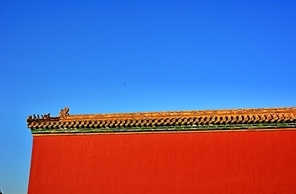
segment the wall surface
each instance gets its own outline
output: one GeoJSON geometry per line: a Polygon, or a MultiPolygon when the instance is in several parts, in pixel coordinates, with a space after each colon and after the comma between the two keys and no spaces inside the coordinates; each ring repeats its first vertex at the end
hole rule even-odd
{"type": "Polygon", "coordinates": [[[107,134],[61,135],[33,136],[33,148],[30,177],[28,190],[28,194],[38,194],[61,193],[65,194],[76,193],[90,194],[97,193],[110,193],[115,194],[130,193],[151,193],[155,194],[174,193],[284,193],[294,193],[296,189],[296,130],[281,130],[279,131],[243,131],[221,132],[194,132],[107,134]]]}

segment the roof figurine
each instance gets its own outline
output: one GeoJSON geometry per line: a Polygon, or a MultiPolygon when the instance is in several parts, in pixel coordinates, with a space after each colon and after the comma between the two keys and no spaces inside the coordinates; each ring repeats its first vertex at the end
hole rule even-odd
{"type": "Polygon", "coordinates": [[[61,109],[61,110],[59,114],[59,117],[64,118],[68,115],[69,115],[69,108],[65,107],[67,108],[61,109]]]}
{"type": "Polygon", "coordinates": [[[50,117],[49,113],[41,116],[37,115],[29,116],[27,120],[28,126],[31,129],[32,133],[59,133],[104,132],[144,131],[156,131],[179,130],[201,130],[246,129],[284,128],[289,128],[296,127],[296,107],[291,107],[287,108],[273,108],[251,109],[212,110],[192,111],[157,112],[128,113],[106,114],[91,114],[69,115],[69,108],[62,108],[58,117],[50,117]]]}

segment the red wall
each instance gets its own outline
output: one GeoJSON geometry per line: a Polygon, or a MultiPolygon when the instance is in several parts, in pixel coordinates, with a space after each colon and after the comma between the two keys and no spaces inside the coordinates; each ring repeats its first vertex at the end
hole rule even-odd
{"type": "Polygon", "coordinates": [[[296,189],[296,131],[290,130],[282,130],[280,131],[247,131],[225,132],[196,132],[113,134],[57,135],[43,136],[34,136],[31,168],[28,192],[29,194],[76,193],[90,194],[99,193],[129,193],[151,193],[155,194],[174,193],[285,193],[294,193],[296,189]]]}

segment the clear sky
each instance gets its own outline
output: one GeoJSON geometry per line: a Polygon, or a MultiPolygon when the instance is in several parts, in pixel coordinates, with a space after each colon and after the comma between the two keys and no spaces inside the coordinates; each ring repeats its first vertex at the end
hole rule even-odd
{"type": "Polygon", "coordinates": [[[26,193],[29,174],[32,143],[32,136],[26,126],[26,117],[31,114],[42,114],[50,112],[52,116],[58,115],[60,108],[70,107],[70,114],[188,110],[238,108],[279,107],[296,106],[296,91],[294,87],[296,82],[296,1],[227,1],[100,1],[41,1],[33,0],[21,1],[1,0],[0,5],[0,159],[0,188],[4,194],[26,193]]]}

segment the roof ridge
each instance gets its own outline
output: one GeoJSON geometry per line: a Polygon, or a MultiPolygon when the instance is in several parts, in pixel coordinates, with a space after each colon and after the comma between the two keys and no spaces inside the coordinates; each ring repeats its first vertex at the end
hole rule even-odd
{"type": "Polygon", "coordinates": [[[33,129],[66,129],[89,128],[98,128],[102,129],[117,128],[145,127],[152,128],[158,127],[191,126],[216,126],[225,125],[229,126],[235,124],[241,125],[260,124],[269,124],[286,123],[296,125],[296,107],[285,107],[281,108],[262,108],[240,109],[208,110],[186,111],[147,112],[129,113],[88,114],[83,114],[69,115],[69,108],[62,108],[58,117],[50,117],[50,114],[38,115],[29,116],[27,120],[28,128],[33,129]]]}

